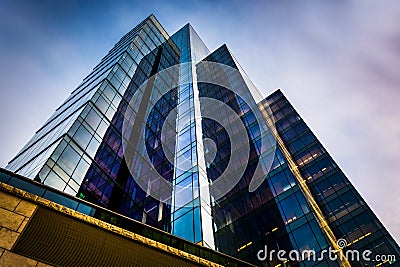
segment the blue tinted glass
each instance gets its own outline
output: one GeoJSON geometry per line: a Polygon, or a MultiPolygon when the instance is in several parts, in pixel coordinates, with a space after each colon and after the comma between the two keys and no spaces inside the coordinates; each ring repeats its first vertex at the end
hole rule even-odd
{"type": "Polygon", "coordinates": [[[78,130],[74,136],[74,140],[84,149],[85,149],[89,142],[92,136],[86,128],[82,125],[78,128],[78,130]]]}
{"type": "Polygon", "coordinates": [[[193,215],[193,211],[191,211],[181,217],[174,222],[174,232],[173,234],[190,241],[194,242],[194,230],[193,232],[194,226],[193,215]]]}
{"type": "Polygon", "coordinates": [[[195,237],[195,241],[196,243],[202,240],[201,224],[200,209],[199,207],[198,207],[194,209],[194,223],[195,237]]]}
{"type": "Polygon", "coordinates": [[[80,159],[80,155],[70,146],[68,145],[62,154],[57,163],[68,175],[71,175],[73,171],[77,165],[80,159]]]}
{"type": "Polygon", "coordinates": [[[280,194],[285,191],[291,188],[291,185],[288,180],[284,172],[282,170],[274,175],[268,180],[270,185],[270,186],[274,188],[274,194],[275,196],[280,194]]]}
{"type": "Polygon", "coordinates": [[[176,186],[175,191],[176,189],[175,198],[175,205],[180,206],[182,206],[193,200],[192,183],[192,178],[190,175],[188,178],[184,180],[176,186]]]}
{"type": "Polygon", "coordinates": [[[281,213],[285,215],[286,223],[289,223],[296,219],[300,217],[304,214],[302,208],[299,204],[296,198],[296,195],[293,194],[281,201],[280,204],[281,213]]]}
{"type": "Polygon", "coordinates": [[[312,250],[319,251],[320,247],[314,236],[312,231],[309,225],[307,224],[306,224],[293,231],[291,236],[294,240],[297,247],[300,253],[304,250],[312,250]]]}
{"type": "Polygon", "coordinates": [[[322,248],[327,247],[328,245],[325,238],[323,233],[322,232],[322,231],[315,220],[314,220],[310,222],[310,226],[316,238],[316,239],[321,247],[322,248]]]}
{"type": "Polygon", "coordinates": [[[65,188],[66,184],[55,172],[51,171],[50,172],[47,177],[44,181],[44,184],[48,185],[61,191],[65,188]]]}
{"type": "Polygon", "coordinates": [[[11,177],[8,175],[4,173],[1,173],[0,171],[0,182],[2,182],[7,183],[11,177]]]}
{"type": "Polygon", "coordinates": [[[16,187],[26,191],[33,194],[40,196],[42,196],[45,191],[45,189],[38,186],[25,181],[21,180],[17,178],[12,178],[8,183],[8,184],[16,187]]]}
{"type": "Polygon", "coordinates": [[[296,194],[297,199],[304,213],[308,213],[309,211],[309,209],[306,201],[302,193],[301,194],[299,190],[296,194]]]}
{"type": "Polygon", "coordinates": [[[85,214],[90,216],[94,216],[95,212],[95,208],[92,208],[88,206],[81,203],[80,203],[78,207],[77,211],[85,214]]]}
{"type": "Polygon", "coordinates": [[[46,192],[43,197],[49,200],[57,203],[72,209],[75,211],[79,203],[66,197],[50,191],[46,191],[46,192]]]}

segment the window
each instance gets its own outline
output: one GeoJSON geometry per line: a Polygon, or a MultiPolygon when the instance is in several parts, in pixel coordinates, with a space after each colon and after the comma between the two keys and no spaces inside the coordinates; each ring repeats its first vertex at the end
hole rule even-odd
{"type": "Polygon", "coordinates": [[[194,242],[194,227],[193,210],[192,210],[176,220],[175,221],[174,223],[173,234],[190,241],[194,242]]]}
{"type": "Polygon", "coordinates": [[[289,182],[284,172],[282,171],[281,171],[276,174],[272,176],[269,180],[270,185],[273,189],[274,196],[276,196],[289,189],[293,186],[294,186],[294,181],[292,181],[292,183],[289,182]]]}
{"type": "Polygon", "coordinates": [[[82,125],[78,128],[78,129],[74,136],[74,140],[80,145],[82,149],[85,149],[89,143],[90,140],[92,136],[90,132],[82,125]]]}
{"type": "Polygon", "coordinates": [[[57,162],[60,167],[70,176],[71,176],[80,159],[80,155],[70,146],[68,145],[60,157],[57,162]]]}
{"type": "Polygon", "coordinates": [[[311,250],[320,251],[320,247],[311,229],[310,225],[306,224],[299,228],[293,231],[293,232],[290,236],[292,240],[292,242],[301,254],[303,250],[311,250]]]}
{"type": "Polygon", "coordinates": [[[298,192],[288,197],[281,201],[280,201],[279,205],[281,213],[286,222],[286,224],[290,223],[295,220],[302,216],[309,211],[308,207],[304,198],[300,192],[298,190],[298,192]]]}

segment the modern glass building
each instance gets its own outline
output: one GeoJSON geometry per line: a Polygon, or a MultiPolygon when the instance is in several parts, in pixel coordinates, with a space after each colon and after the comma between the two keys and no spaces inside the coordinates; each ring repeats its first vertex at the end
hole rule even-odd
{"type": "Polygon", "coordinates": [[[400,255],[399,247],[279,89],[264,99],[251,82],[225,44],[211,53],[189,23],[170,37],[152,14],[123,37],[110,51],[5,168],[59,190],[160,229],[187,240],[262,266],[376,266],[396,265],[400,255]],[[301,259],[295,260],[283,260],[275,254],[264,259],[259,252],[267,248],[271,250],[300,251],[313,250],[322,260],[301,259]],[[360,251],[371,250],[371,259],[378,255],[395,255],[392,259],[376,262],[346,257],[346,252],[355,249],[360,251]],[[339,250],[337,260],[332,261],[323,251],[330,248],[339,250]],[[346,247],[337,240],[347,242],[346,247]]]}

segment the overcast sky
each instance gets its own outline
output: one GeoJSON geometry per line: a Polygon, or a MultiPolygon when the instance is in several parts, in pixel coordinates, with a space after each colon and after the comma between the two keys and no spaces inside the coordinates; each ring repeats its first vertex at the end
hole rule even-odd
{"type": "Polygon", "coordinates": [[[0,165],[4,166],[30,138],[34,133],[118,40],[123,35],[152,12],[171,35],[189,21],[212,52],[225,42],[265,97],[277,88],[282,90],[330,153],[396,240],[400,242],[400,124],[398,120],[400,112],[400,4],[395,1],[204,1],[130,1],[114,3],[97,1],[80,3],[76,1],[36,1],[0,0],[0,130],[0,165]]]}

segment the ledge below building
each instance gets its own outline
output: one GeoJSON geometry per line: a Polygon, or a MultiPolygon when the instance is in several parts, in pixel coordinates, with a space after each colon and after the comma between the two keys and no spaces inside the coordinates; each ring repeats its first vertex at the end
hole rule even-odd
{"type": "MultiPolygon", "coordinates": [[[[30,186],[42,187],[53,194],[59,193],[42,185],[4,170],[0,168],[0,266],[46,266],[50,265],[61,266],[254,266],[245,262],[176,237],[157,229],[132,220],[136,227],[129,229],[136,229],[148,236],[155,236],[159,237],[157,241],[134,231],[127,230],[76,210],[68,207],[16,187],[7,183],[11,178],[18,179],[21,185],[25,183],[30,186]]],[[[103,209],[70,196],[70,201],[76,201],[98,211],[103,209]]],[[[60,193],[60,197],[68,198],[69,197],[60,193]]],[[[38,189],[29,187],[30,191],[38,189]]]]}

